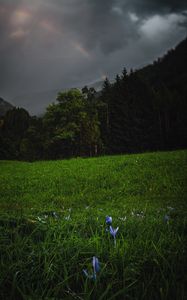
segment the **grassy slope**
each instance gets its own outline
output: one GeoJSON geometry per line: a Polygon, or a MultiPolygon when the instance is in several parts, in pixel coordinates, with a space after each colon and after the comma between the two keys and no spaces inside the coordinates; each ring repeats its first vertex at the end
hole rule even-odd
{"type": "Polygon", "coordinates": [[[0,295],[5,299],[29,299],[29,297],[37,299],[164,299],[185,299],[185,293],[184,284],[186,256],[186,217],[187,207],[185,185],[187,151],[172,152],[106,157],[87,159],[78,159],[30,163],[1,161],[0,166],[1,170],[0,179],[0,219],[1,259],[0,295]],[[91,267],[91,260],[93,255],[97,256],[101,263],[101,270],[95,282],[85,278],[82,269],[91,267]],[[117,244],[115,248],[112,239],[106,231],[105,220],[105,215],[112,215],[114,227],[120,226],[117,236],[117,244]],[[170,214],[169,222],[165,223],[163,219],[165,214],[170,214]],[[53,211],[57,212],[58,218],[53,217],[53,211]],[[175,208],[173,211],[169,207],[175,208]]]}

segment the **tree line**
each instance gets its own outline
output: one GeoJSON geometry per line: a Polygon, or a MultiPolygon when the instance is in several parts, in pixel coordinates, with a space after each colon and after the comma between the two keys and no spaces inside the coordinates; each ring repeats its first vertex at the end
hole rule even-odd
{"type": "Polygon", "coordinates": [[[49,105],[45,113],[42,117],[31,117],[25,109],[21,108],[16,108],[9,110],[1,121],[0,130],[0,140],[1,144],[0,159],[21,159],[25,160],[54,159],[74,157],[80,156],[84,157],[109,154],[131,153],[158,150],[165,150],[182,148],[186,148],[186,120],[185,116],[186,108],[186,103],[181,95],[172,94],[167,87],[163,85],[159,92],[154,90],[135,72],[127,73],[125,68],[121,76],[117,75],[113,84],[107,78],[103,85],[103,89],[98,93],[92,88],[83,87],[82,91],[76,89],[65,92],[60,92],[57,97],[57,103],[49,105]]]}

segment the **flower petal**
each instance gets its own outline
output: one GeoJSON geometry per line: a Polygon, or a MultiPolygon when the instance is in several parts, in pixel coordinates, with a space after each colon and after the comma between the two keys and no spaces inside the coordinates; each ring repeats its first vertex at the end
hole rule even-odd
{"type": "Polygon", "coordinates": [[[93,265],[94,273],[95,273],[99,272],[100,268],[99,263],[99,261],[97,257],[93,256],[93,265]]]}
{"type": "Polygon", "coordinates": [[[112,217],[110,216],[106,216],[106,220],[105,218],[106,222],[106,224],[109,225],[113,224],[112,223],[112,217]]]}

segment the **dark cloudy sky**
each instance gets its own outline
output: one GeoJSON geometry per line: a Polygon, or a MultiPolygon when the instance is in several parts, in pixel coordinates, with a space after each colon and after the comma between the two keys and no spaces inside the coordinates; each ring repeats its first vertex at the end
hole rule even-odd
{"type": "Polygon", "coordinates": [[[0,68],[1,72],[0,87],[0,95],[8,100],[20,94],[66,87],[78,86],[104,78],[106,75],[111,78],[122,70],[123,66],[137,68],[153,60],[175,45],[186,36],[187,14],[187,1],[179,0],[54,0],[0,0],[0,68]]]}

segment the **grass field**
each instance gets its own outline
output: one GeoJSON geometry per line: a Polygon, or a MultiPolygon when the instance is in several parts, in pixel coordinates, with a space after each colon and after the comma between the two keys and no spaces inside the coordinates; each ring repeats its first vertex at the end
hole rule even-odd
{"type": "Polygon", "coordinates": [[[57,299],[91,299],[95,300],[130,299],[187,299],[187,292],[185,288],[187,284],[187,196],[185,188],[187,171],[187,151],[174,151],[131,155],[111,156],[87,159],[77,159],[29,163],[23,162],[1,161],[0,166],[0,299],[52,300],[57,299]],[[93,255],[97,257],[100,263],[100,269],[95,280],[85,276],[83,269],[87,269],[89,274],[93,273],[92,262],[93,255]],[[113,220],[112,224],[114,228],[119,227],[116,237],[116,246],[112,235],[107,230],[105,219],[107,215],[112,216],[113,220]]]}

